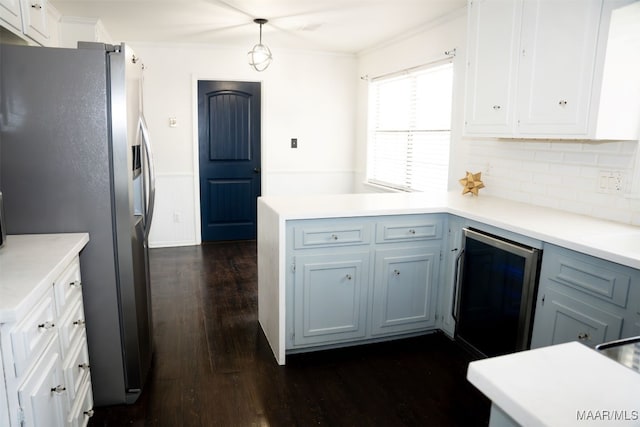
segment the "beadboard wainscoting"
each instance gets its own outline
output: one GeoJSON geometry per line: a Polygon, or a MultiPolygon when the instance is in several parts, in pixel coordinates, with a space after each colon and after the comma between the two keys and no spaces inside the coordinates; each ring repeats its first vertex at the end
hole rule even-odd
{"type": "Polygon", "coordinates": [[[197,240],[195,205],[197,195],[195,190],[193,174],[186,173],[182,174],[156,174],[155,210],[149,240],[149,245],[154,248],[161,247],[185,246],[197,244],[197,240]]]}
{"type": "Polygon", "coordinates": [[[482,178],[485,185],[482,194],[543,206],[628,224],[640,225],[640,198],[634,192],[633,183],[639,144],[635,141],[574,141],[470,139],[468,143],[468,170],[482,172],[482,178]],[[619,172],[622,178],[622,192],[601,191],[599,180],[600,172],[619,172]]]}

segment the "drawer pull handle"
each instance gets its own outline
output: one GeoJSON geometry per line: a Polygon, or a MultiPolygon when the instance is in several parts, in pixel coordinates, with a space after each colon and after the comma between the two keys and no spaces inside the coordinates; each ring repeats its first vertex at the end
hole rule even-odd
{"type": "Polygon", "coordinates": [[[83,363],[78,365],[78,368],[86,370],[90,368],[90,365],[87,363],[83,363]]]}
{"type": "Polygon", "coordinates": [[[65,391],[66,391],[66,387],[63,386],[63,385],[59,385],[50,389],[52,393],[57,393],[59,394],[65,391]]]}
{"type": "Polygon", "coordinates": [[[351,274],[347,274],[345,277],[346,279],[350,281],[351,279],[352,281],[352,276],[351,274]]]}
{"type": "Polygon", "coordinates": [[[496,111],[500,110],[501,108],[501,106],[499,105],[494,105],[492,108],[496,111]]]}
{"type": "Polygon", "coordinates": [[[408,232],[409,234],[414,235],[416,234],[416,230],[414,229],[409,229],[408,232]]]}
{"type": "Polygon", "coordinates": [[[80,319],[75,321],[74,320],[73,325],[81,326],[85,324],[85,321],[82,319],[80,319]]]}
{"type": "Polygon", "coordinates": [[[41,329],[47,330],[51,329],[55,327],[55,325],[54,323],[50,321],[47,321],[43,323],[38,325],[38,328],[41,329]]]}
{"type": "Polygon", "coordinates": [[[332,238],[330,239],[336,241],[338,240],[338,236],[334,234],[332,234],[330,238],[332,238]]]}
{"type": "Polygon", "coordinates": [[[31,4],[31,7],[35,9],[40,10],[42,9],[42,5],[40,4],[34,3],[36,4],[31,4]]]}
{"type": "Polygon", "coordinates": [[[83,414],[90,418],[94,415],[94,411],[93,409],[89,409],[89,410],[83,412],[83,414]]]}
{"type": "Polygon", "coordinates": [[[577,338],[580,340],[584,341],[589,340],[591,339],[589,333],[583,332],[578,334],[577,338]]]}
{"type": "Polygon", "coordinates": [[[559,106],[562,106],[563,107],[567,105],[567,101],[565,100],[560,100],[559,102],[559,106]]]}
{"type": "Polygon", "coordinates": [[[400,271],[396,269],[396,270],[393,271],[393,275],[396,277],[398,277],[400,275],[400,271]]]}
{"type": "Polygon", "coordinates": [[[69,283],[70,288],[71,287],[74,287],[81,288],[82,284],[80,280],[76,280],[69,283]]]}

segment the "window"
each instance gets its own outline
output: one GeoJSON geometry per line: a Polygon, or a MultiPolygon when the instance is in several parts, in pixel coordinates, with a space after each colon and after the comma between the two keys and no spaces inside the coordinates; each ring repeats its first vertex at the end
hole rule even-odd
{"type": "Polygon", "coordinates": [[[367,182],[378,185],[406,191],[447,190],[448,174],[453,76],[453,65],[449,62],[445,64],[440,63],[390,77],[374,79],[369,86],[369,121],[367,182]]]}

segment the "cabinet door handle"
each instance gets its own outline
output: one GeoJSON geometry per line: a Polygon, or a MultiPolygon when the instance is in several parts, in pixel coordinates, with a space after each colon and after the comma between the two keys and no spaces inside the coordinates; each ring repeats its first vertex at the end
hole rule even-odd
{"type": "Polygon", "coordinates": [[[78,368],[86,370],[90,368],[90,365],[86,363],[83,363],[78,365],[78,368]]]}
{"type": "Polygon", "coordinates": [[[497,111],[501,109],[501,106],[499,105],[493,105],[492,109],[493,108],[496,112],[497,111]]]}
{"type": "Polygon", "coordinates": [[[76,287],[80,288],[82,285],[81,281],[80,280],[76,280],[69,283],[69,286],[72,287],[76,287]]]}
{"type": "Polygon", "coordinates": [[[416,234],[416,230],[414,229],[409,229],[408,232],[409,234],[414,235],[416,234]]]}
{"type": "Polygon", "coordinates": [[[51,392],[53,393],[57,393],[59,394],[65,391],[66,391],[66,387],[65,387],[62,385],[58,385],[55,387],[51,388],[51,392]]]}
{"type": "Polygon", "coordinates": [[[590,334],[586,332],[585,332],[578,333],[578,337],[577,335],[578,340],[585,341],[587,341],[591,339],[590,336],[590,334]]]}
{"type": "Polygon", "coordinates": [[[55,327],[55,325],[54,323],[50,321],[47,321],[43,323],[38,325],[38,328],[41,329],[47,330],[51,329],[55,327]]]}
{"type": "Polygon", "coordinates": [[[338,240],[338,236],[334,234],[332,234],[330,238],[332,240],[336,241],[338,240]]]}
{"type": "Polygon", "coordinates": [[[351,274],[347,274],[345,277],[346,279],[350,281],[351,279],[352,281],[352,276],[351,274]]]}
{"type": "Polygon", "coordinates": [[[393,271],[393,275],[396,277],[398,277],[400,275],[400,271],[396,269],[393,271]]]}
{"type": "Polygon", "coordinates": [[[81,326],[85,324],[85,321],[82,319],[80,319],[75,321],[74,320],[73,325],[81,326]]]}
{"type": "Polygon", "coordinates": [[[42,5],[37,3],[33,3],[35,4],[31,4],[31,7],[35,9],[40,10],[42,9],[42,5]]]}
{"type": "Polygon", "coordinates": [[[94,415],[94,411],[93,409],[89,409],[89,410],[83,412],[83,414],[90,418],[94,415]]]}
{"type": "Polygon", "coordinates": [[[563,107],[567,105],[567,101],[565,100],[560,100],[559,103],[560,106],[563,107]]]}

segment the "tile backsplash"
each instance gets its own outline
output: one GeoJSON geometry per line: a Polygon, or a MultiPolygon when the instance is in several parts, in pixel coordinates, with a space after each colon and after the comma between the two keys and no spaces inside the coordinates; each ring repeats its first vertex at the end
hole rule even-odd
{"type": "Polygon", "coordinates": [[[640,144],[636,141],[575,141],[474,139],[468,141],[468,171],[481,172],[485,187],[481,193],[518,201],[545,206],[623,223],[640,225],[640,195],[638,191],[639,183],[634,183],[635,166],[640,144]],[[612,177],[604,180],[602,175],[612,177]],[[611,188],[602,188],[607,185],[611,188]]]}

